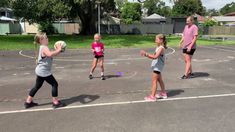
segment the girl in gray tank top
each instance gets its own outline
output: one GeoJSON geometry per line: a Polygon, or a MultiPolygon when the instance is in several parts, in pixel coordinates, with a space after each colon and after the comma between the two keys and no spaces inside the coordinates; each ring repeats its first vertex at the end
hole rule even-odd
{"type": "Polygon", "coordinates": [[[52,74],[51,72],[52,62],[53,58],[51,57],[46,57],[48,56],[42,57],[42,49],[47,47],[44,45],[40,45],[38,58],[37,63],[37,65],[35,71],[36,75],[40,76],[41,77],[46,77],[51,75],[52,74]]]}
{"type": "Polygon", "coordinates": [[[147,101],[156,101],[156,99],[160,99],[161,98],[165,99],[167,98],[167,94],[165,88],[164,82],[163,82],[161,73],[164,67],[165,61],[165,49],[167,48],[166,43],[166,39],[164,35],[162,34],[160,34],[156,36],[155,41],[157,47],[154,54],[150,54],[143,50],[140,51],[141,55],[146,57],[150,59],[152,59],[151,67],[153,71],[152,76],[152,86],[151,93],[150,95],[145,97],[144,99],[147,101]],[[157,82],[160,84],[161,90],[158,94],[157,92],[157,82]]]}
{"type": "Polygon", "coordinates": [[[41,87],[42,86],[44,81],[48,82],[52,87],[52,94],[51,92],[52,98],[52,103],[54,108],[62,107],[66,105],[57,99],[58,93],[58,84],[56,80],[52,74],[51,71],[53,56],[58,55],[61,51],[61,45],[56,45],[55,49],[54,51],[50,51],[48,47],[48,39],[46,34],[42,32],[36,34],[34,39],[36,44],[38,44],[40,45],[38,57],[37,64],[35,71],[36,75],[37,75],[36,82],[35,86],[31,89],[25,103],[24,104],[25,108],[28,108],[33,107],[38,105],[38,103],[34,103],[33,100],[33,98],[37,92],[41,87]]]}

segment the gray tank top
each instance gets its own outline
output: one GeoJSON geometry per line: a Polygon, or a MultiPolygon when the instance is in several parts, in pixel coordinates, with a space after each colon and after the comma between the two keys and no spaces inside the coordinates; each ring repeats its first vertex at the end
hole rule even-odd
{"type": "Polygon", "coordinates": [[[47,46],[41,45],[39,49],[39,52],[37,65],[35,71],[36,75],[40,76],[41,77],[46,77],[51,75],[52,74],[51,72],[52,62],[53,58],[51,57],[42,57],[42,49],[47,46]]]}
{"type": "MultiPolygon", "coordinates": [[[[163,68],[164,68],[165,60],[165,53],[163,52],[158,58],[153,60],[151,64],[151,67],[153,71],[157,71],[162,72],[163,68]]],[[[160,46],[156,48],[155,53],[161,48],[165,48],[162,46],[160,46]]]]}

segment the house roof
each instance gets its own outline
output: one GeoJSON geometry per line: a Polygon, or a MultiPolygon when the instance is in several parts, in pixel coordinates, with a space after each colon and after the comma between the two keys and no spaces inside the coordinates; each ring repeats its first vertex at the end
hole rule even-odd
{"type": "Polygon", "coordinates": [[[142,18],[144,19],[164,19],[166,18],[155,13],[147,17],[142,18]]]}
{"type": "Polygon", "coordinates": [[[196,17],[198,22],[204,22],[205,21],[205,17],[198,14],[195,14],[194,17],[196,17]]]}
{"type": "Polygon", "coordinates": [[[18,21],[16,19],[8,18],[10,17],[1,16],[0,19],[2,21],[18,21]]]}
{"type": "Polygon", "coordinates": [[[215,20],[215,21],[222,22],[235,22],[235,16],[215,16],[211,18],[215,20]]]}
{"type": "Polygon", "coordinates": [[[235,12],[233,12],[225,14],[225,16],[235,16],[235,12]]]}
{"type": "Polygon", "coordinates": [[[103,18],[101,19],[101,23],[104,24],[108,24],[107,21],[108,18],[109,24],[120,24],[120,19],[112,16],[107,16],[109,17],[103,18]]]}
{"type": "Polygon", "coordinates": [[[11,12],[12,10],[13,9],[9,8],[0,7],[0,11],[7,11],[11,12]]]}

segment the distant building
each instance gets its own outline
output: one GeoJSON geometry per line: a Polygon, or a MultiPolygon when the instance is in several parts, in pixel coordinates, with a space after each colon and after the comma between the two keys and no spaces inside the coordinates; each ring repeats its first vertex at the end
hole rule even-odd
{"type": "Polygon", "coordinates": [[[8,8],[6,8],[0,7],[0,16],[8,17],[9,18],[13,18],[13,13],[12,9],[8,8]]]}
{"type": "Polygon", "coordinates": [[[145,24],[157,24],[166,23],[166,18],[157,14],[155,14],[155,13],[147,17],[142,18],[142,23],[145,24]]]}
{"type": "Polygon", "coordinates": [[[213,20],[219,23],[219,25],[226,25],[224,24],[235,22],[235,16],[213,16],[212,19],[213,20]]]}
{"type": "Polygon", "coordinates": [[[197,18],[197,21],[200,25],[200,23],[204,23],[205,19],[206,21],[205,17],[198,14],[196,14],[193,16],[197,18]]]}
{"type": "Polygon", "coordinates": [[[225,14],[225,16],[235,16],[235,12],[233,12],[225,14]]]}
{"type": "Polygon", "coordinates": [[[13,13],[12,9],[8,8],[6,8],[0,7],[0,22],[3,23],[9,22],[13,22],[17,21],[17,20],[13,18],[13,13]]]}

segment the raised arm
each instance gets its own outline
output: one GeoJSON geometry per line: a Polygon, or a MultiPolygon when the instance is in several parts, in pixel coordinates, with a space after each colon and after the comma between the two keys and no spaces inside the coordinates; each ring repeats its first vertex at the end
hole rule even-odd
{"type": "Polygon", "coordinates": [[[143,50],[141,50],[141,55],[149,58],[150,59],[155,59],[159,57],[164,51],[164,48],[162,47],[154,54],[150,54],[148,53],[143,50]]]}
{"type": "Polygon", "coordinates": [[[58,55],[61,51],[61,45],[57,45],[56,49],[54,51],[50,51],[48,47],[44,47],[42,50],[42,56],[45,56],[50,57],[58,55]]]}

